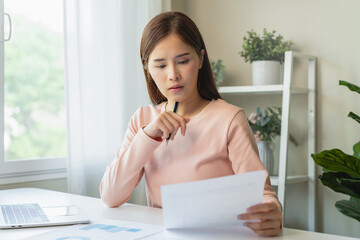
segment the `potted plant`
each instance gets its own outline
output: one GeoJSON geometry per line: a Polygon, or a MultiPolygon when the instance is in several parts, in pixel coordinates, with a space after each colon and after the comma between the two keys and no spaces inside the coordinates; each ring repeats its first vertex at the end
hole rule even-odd
{"type": "MultiPolygon", "coordinates": [[[[323,174],[318,177],[324,185],[336,191],[350,196],[350,200],[341,200],[336,202],[335,206],[339,211],[345,215],[360,221],[360,141],[359,141],[353,145],[353,154],[351,155],[345,153],[339,149],[326,150],[310,156],[314,159],[315,163],[323,167],[323,174]]],[[[360,87],[354,84],[344,81],[339,81],[339,85],[347,86],[350,90],[360,94],[360,87]]],[[[360,123],[360,116],[352,112],[347,115],[359,123],[360,123]]]]}
{"type": "Polygon", "coordinates": [[[284,55],[285,51],[289,51],[293,41],[285,41],[282,35],[277,35],[275,30],[268,32],[264,27],[262,36],[260,36],[253,30],[247,32],[248,35],[243,37],[242,51],[238,53],[244,58],[245,62],[250,62],[252,65],[252,75],[253,85],[260,85],[277,84],[281,83],[282,69],[281,65],[284,61],[284,55]]]}
{"type": "MultiPolygon", "coordinates": [[[[282,112],[281,107],[268,107],[262,112],[259,106],[258,108],[257,106],[256,113],[251,113],[248,118],[248,122],[251,128],[257,143],[259,154],[260,159],[271,176],[273,173],[274,161],[273,154],[271,144],[274,138],[280,135],[281,131],[281,116],[282,112]]],[[[289,140],[296,146],[298,144],[293,136],[290,133],[289,140]]]]}
{"type": "Polygon", "coordinates": [[[216,62],[212,60],[210,60],[211,68],[213,72],[214,76],[214,78],[216,85],[218,85],[224,81],[225,77],[224,73],[225,71],[225,65],[224,65],[222,60],[220,59],[219,58],[216,62]]]}
{"type": "Polygon", "coordinates": [[[260,159],[271,176],[273,173],[274,162],[273,153],[270,144],[276,136],[280,135],[281,127],[281,107],[274,107],[272,108],[268,107],[263,113],[258,106],[255,113],[251,113],[248,118],[248,121],[257,142],[259,154],[260,159]]]}

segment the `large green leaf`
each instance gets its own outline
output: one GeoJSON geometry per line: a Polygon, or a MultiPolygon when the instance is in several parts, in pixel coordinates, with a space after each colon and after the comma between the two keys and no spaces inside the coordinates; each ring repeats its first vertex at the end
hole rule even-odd
{"type": "Polygon", "coordinates": [[[321,152],[317,154],[311,154],[312,157],[317,164],[327,169],[327,170],[343,172],[347,173],[350,177],[355,178],[360,178],[360,159],[357,158],[353,156],[347,154],[338,149],[333,149],[331,150],[326,150],[321,152]]]}
{"type": "Polygon", "coordinates": [[[355,144],[354,143],[353,149],[354,153],[353,156],[358,158],[359,160],[360,158],[360,141],[358,142],[355,144]]]}
{"type": "Polygon", "coordinates": [[[360,87],[356,85],[349,82],[343,80],[339,80],[339,85],[347,86],[351,91],[354,91],[360,94],[360,87]]]}
{"type": "Polygon", "coordinates": [[[355,203],[356,204],[360,206],[360,199],[359,198],[351,197],[350,196],[350,201],[355,203]]]}
{"type": "Polygon", "coordinates": [[[349,178],[349,175],[343,172],[326,172],[319,176],[319,178],[324,185],[327,186],[337,192],[343,193],[354,197],[360,198],[360,179],[353,179],[349,178]]]}
{"type": "Polygon", "coordinates": [[[339,178],[341,179],[336,179],[338,180],[340,185],[341,185],[345,188],[352,190],[354,194],[348,194],[351,196],[358,198],[360,198],[360,179],[346,178],[339,178]]]}
{"type": "Polygon", "coordinates": [[[355,219],[359,221],[360,221],[360,199],[350,198],[350,200],[342,200],[338,201],[335,203],[335,207],[342,213],[347,216],[355,219]]]}
{"type": "Polygon", "coordinates": [[[352,112],[351,111],[348,115],[348,117],[352,118],[353,119],[359,123],[360,123],[360,117],[356,114],[352,112]]]}

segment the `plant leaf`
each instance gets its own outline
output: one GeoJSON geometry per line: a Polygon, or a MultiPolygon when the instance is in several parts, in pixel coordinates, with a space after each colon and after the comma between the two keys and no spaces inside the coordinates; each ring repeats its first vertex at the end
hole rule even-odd
{"type": "Polygon", "coordinates": [[[356,114],[352,112],[351,111],[348,115],[348,117],[352,118],[353,119],[359,123],[360,123],[360,117],[356,114]]]}
{"type": "Polygon", "coordinates": [[[356,198],[360,198],[360,179],[342,178],[341,179],[337,179],[339,182],[339,184],[346,188],[350,189],[353,193],[353,194],[346,193],[349,195],[356,198]]]}
{"type": "Polygon", "coordinates": [[[342,213],[347,216],[355,219],[359,221],[360,221],[360,204],[359,200],[352,200],[352,198],[349,200],[342,200],[338,201],[335,203],[335,207],[342,213]]]}
{"type": "Polygon", "coordinates": [[[339,85],[347,86],[351,91],[354,91],[360,94],[360,87],[356,85],[349,82],[343,80],[339,80],[339,85]]]}
{"type": "Polygon", "coordinates": [[[360,207],[360,199],[359,198],[351,197],[350,196],[350,201],[355,203],[359,205],[360,207]]]}
{"type": "Polygon", "coordinates": [[[353,156],[358,158],[359,160],[360,158],[360,141],[358,142],[357,143],[353,145],[353,149],[354,153],[353,156]]]}
{"type": "Polygon", "coordinates": [[[343,172],[326,172],[319,176],[319,178],[323,184],[324,185],[330,188],[336,192],[344,193],[345,194],[358,198],[360,198],[360,179],[353,179],[349,178],[349,175],[343,172]]]}
{"type": "Polygon", "coordinates": [[[353,156],[347,154],[338,149],[334,149],[330,150],[326,150],[321,152],[317,154],[311,154],[312,157],[316,163],[317,164],[327,169],[327,170],[343,172],[347,173],[351,177],[356,178],[360,178],[360,159],[357,158],[353,156]]]}

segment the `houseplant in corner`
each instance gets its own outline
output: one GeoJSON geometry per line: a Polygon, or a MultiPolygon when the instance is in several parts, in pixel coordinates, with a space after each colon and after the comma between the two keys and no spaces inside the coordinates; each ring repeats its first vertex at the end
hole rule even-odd
{"type": "Polygon", "coordinates": [[[214,78],[216,85],[218,85],[224,81],[225,77],[224,73],[225,71],[225,65],[224,65],[222,60],[220,59],[219,59],[216,61],[210,60],[211,68],[213,72],[214,78]]]}
{"type": "MultiPolygon", "coordinates": [[[[353,156],[345,153],[339,149],[326,150],[316,154],[311,155],[315,162],[317,164],[323,167],[323,174],[318,177],[324,185],[336,191],[350,196],[350,200],[341,200],[336,202],[335,206],[339,211],[345,215],[360,221],[360,141],[359,141],[353,145],[353,156]]],[[[339,81],[339,84],[346,86],[351,90],[360,94],[360,87],[354,84],[344,81],[339,81]]],[[[351,111],[347,116],[360,123],[360,116],[352,112],[351,111]]]]}
{"type": "Polygon", "coordinates": [[[257,142],[259,154],[260,159],[271,176],[273,173],[274,161],[273,154],[272,150],[270,146],[272,141],[276,136],[280,135],[281,127],[281,107],[274,107],[272,108],[268,107],[263,113],[259,107],[256,109],[256,113],[251,113],[248,118],[248,121],[257,142]]]}
{"type": "Polygon", "coordinates": [[[282,64],[284,61],[284,55],[285,51],[289,51],[293,41],[285,41],[282,35],[277,35],[275,30],[269,32],[265,29],[263,29],[263,34],[264,35],[260,36],[253,30],[247,32],[248,35],[243,37],[243,42],[242,46],[243,50],[239,54],[244,58],[245,62],[250,62],[252,65],[252,75],[253,85],[259,85],[280,84],[282,76],[282,64]]]}

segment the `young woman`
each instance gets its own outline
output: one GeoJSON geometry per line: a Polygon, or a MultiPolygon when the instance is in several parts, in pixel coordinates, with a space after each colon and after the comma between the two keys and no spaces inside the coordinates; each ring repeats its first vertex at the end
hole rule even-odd
{"type": "MultiPolygon", "coordinates": [[[[152,207],[161,207],[160,185],[163,185],[207,179],[265,169],[259,158],[255,141],[243,110],[222,100],[216,88],[204,42],[198,29],[192,20],[184,14],[176,12],[169,12],[160,14],[151,20],[145,28],[142,37],[140,52],[149,95],[153,104],[139,108],[131,119],[122,144],[119,149],[113,162],[107,167],[100,185],[101,196],[104,202],[111,207],[120,206],[128,200],[144,174],[145,176],[148,205],[152,207]],[[177,112],[173,112],[174,102],[178,103],[177,112]]],[[[281,231],[282,221],[282,213],[281,206],[272,187],[267,173],[264,191],[263,202],[248,209],[247,213],[239,215],[239,219],[247,220],[258,219],[258,222],[247,223],[248,227],[258,234],[264,236],[278,235],[281,231]]]]}

